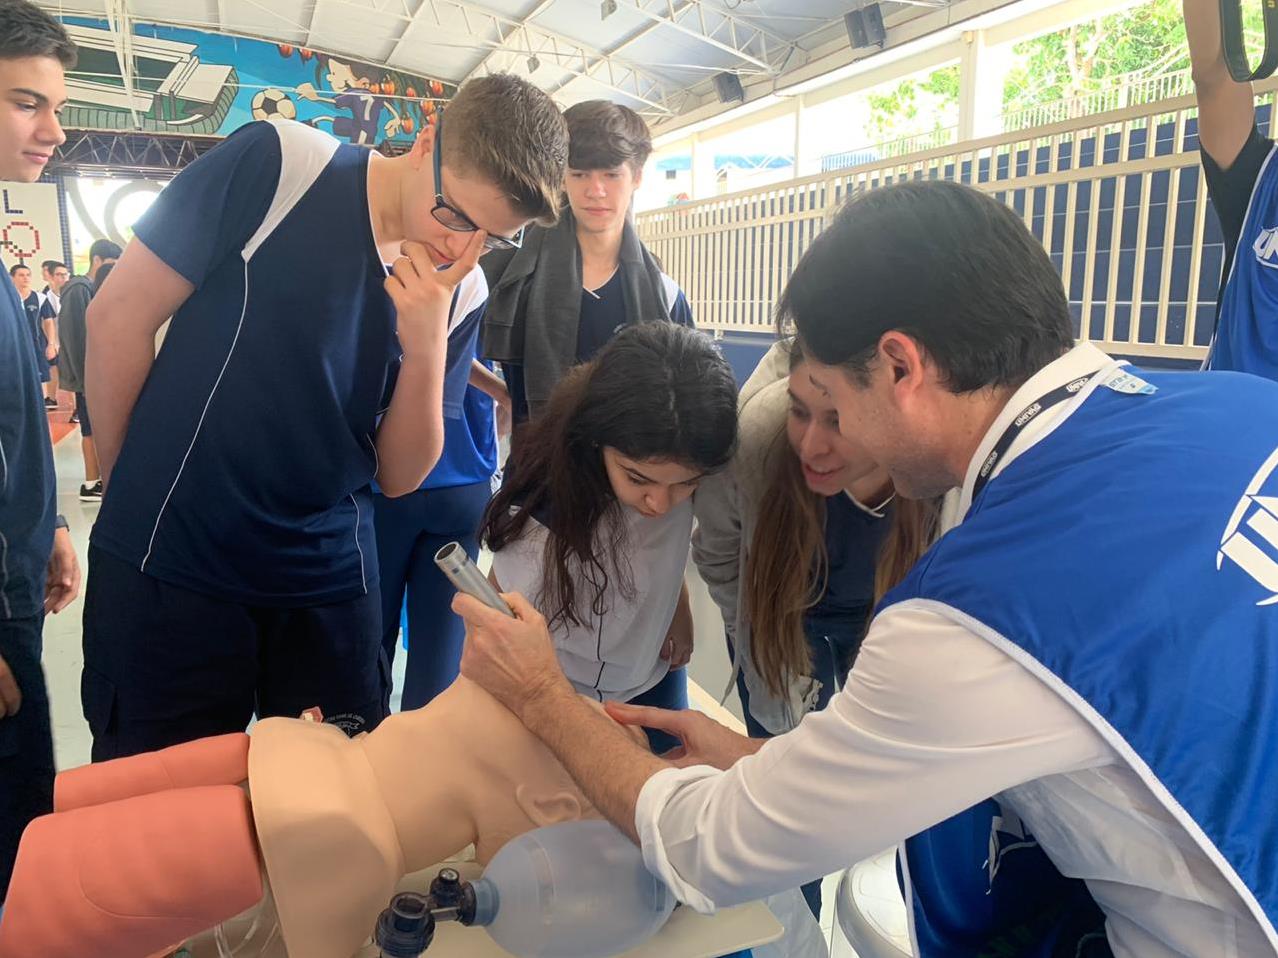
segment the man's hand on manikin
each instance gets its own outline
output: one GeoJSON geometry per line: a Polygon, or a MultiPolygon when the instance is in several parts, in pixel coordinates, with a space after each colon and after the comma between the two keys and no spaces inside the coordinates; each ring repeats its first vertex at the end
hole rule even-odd
{"type": "Polygon", "coordinates": [[[662,755],[663,759],[680,768],[706,765],[725,771],[739,760],[758,751],[767,740],[749,738],[735,732],[706,715],[691,709],[671,710],[606,701],[603,709],[622,726],[649,728],[663,731],[679,740],[680,745],[662,755]]]}
{"type": "Polygon", "coordinates": [[[515,593],[501,595],[514,612],[513,618],[497,611],[468,595],[459,592],[452,604],[453,611],[466,622],[466,637],[461,662],[461,674],[482,687],[526,723],[529,706],[558,695],[576,695],[559,665],[545,619],[522,595],[515,593]]]}

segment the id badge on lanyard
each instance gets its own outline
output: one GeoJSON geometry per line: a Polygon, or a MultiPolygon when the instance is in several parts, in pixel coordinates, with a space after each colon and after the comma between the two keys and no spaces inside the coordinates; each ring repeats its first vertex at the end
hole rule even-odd
{"type": "Polygon", "coordinates": [[[1115,392],[1130,395],[1151,395],[1158,389],[1137,376],[1122,369],[1107,368],[1098,372],[1081,377],[1052,390],[1030,404],[1016,417],[1001,436],[984,462],[974,484],[971,499],[975,501],[992,477],[997,465],[1006,455],[1011,446],[1028,425],[1048,410],[1074,397],[1095,378],[1099,376],[1106,377],[1099,385],[1115,392]]]}

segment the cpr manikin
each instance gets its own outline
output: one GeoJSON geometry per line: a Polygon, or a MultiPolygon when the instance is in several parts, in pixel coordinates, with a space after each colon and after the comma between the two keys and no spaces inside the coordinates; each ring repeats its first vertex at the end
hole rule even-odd
{"type": "Polygon", "coordinates": [[[402,877],[445,859],[472,844],[482,865],[511,838],[542,825],[599,816],[545,746],[486,692],[462,677],[426,707],[386,719],[373,733],[349,739],[335,726],[295,719],[267,719],[245,734],[222,736],[60,774],[56,783],[54,814],[35,820],[24,834],[0,929],[0,958],[38,955],[42,958],[148,958],[257,905],[270,885],[285,945],[294,958],[349,958],[364,942],[402,877]]]}

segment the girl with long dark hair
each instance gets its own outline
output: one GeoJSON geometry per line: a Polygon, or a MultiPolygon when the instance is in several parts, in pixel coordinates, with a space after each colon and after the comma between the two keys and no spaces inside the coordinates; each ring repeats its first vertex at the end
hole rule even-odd
{"type": "MultiPolygon", "coordinates": [[[[527,594],[549,623],[564,671],[580,692],[599,699],[676,708],[686,707],[686,679],[682,667],[691,655],[691,617],[683,580],[693,523],[690,496],[702,478],[727,465],[736,443],[736,387],[730,367],[707,336],[667,322],[644,322],[625,328],[592,361],[573,368],[554,390],[543,414],[520,428],[519,451],[485,517],[482,537],[494,554],[492,577],[500,589],[527,594]]],[[[673,743],[658,738],[654,749],[673,743]]]]}

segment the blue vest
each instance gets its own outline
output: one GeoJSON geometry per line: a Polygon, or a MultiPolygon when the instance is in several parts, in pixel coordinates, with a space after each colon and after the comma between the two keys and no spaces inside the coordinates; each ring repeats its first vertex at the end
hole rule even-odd
{"type": "MultiPolygon", "coordinates": [[[[1278,909],[1278,593],[1278,385],[1248,375],[1140,374],[1158,389],[1153,395],[1127,395],[1099,387],[1047,436],[1010,463],[975,500],[964,522],[939,541],[882,606],[923,599],[967,617],[966,624],[1057,689],[1136,771],[1227,878],[1274,941],[1278,909]]],[[[1024,918],[1013,913],[979,915],[986,928],[997,929],[1024,918]]],[[[977,955],[979,950],[940,947],[922,955],[977,955]]],[[[927,833],[932,850],[964,843],[927,833]]],[[[991,811],[965,813],[989,821],[991,811]]]]}
{"type": "Polygon", "coordinates": [[[907,840],[898,851],[898,877],[910,906],[914,944],[923,958],[1113,958],[1104,930],[1105,917],[1083,881],[1062,876],[1020,820],[991,798],[907,840]]]}
{"type": "Polygon", "coordinates": [[[1272,150],[1257,179],[1218,312],[1217,330],[1205,368],[1246,372],[1278,380],[1278,164],[1272,150]]]}

